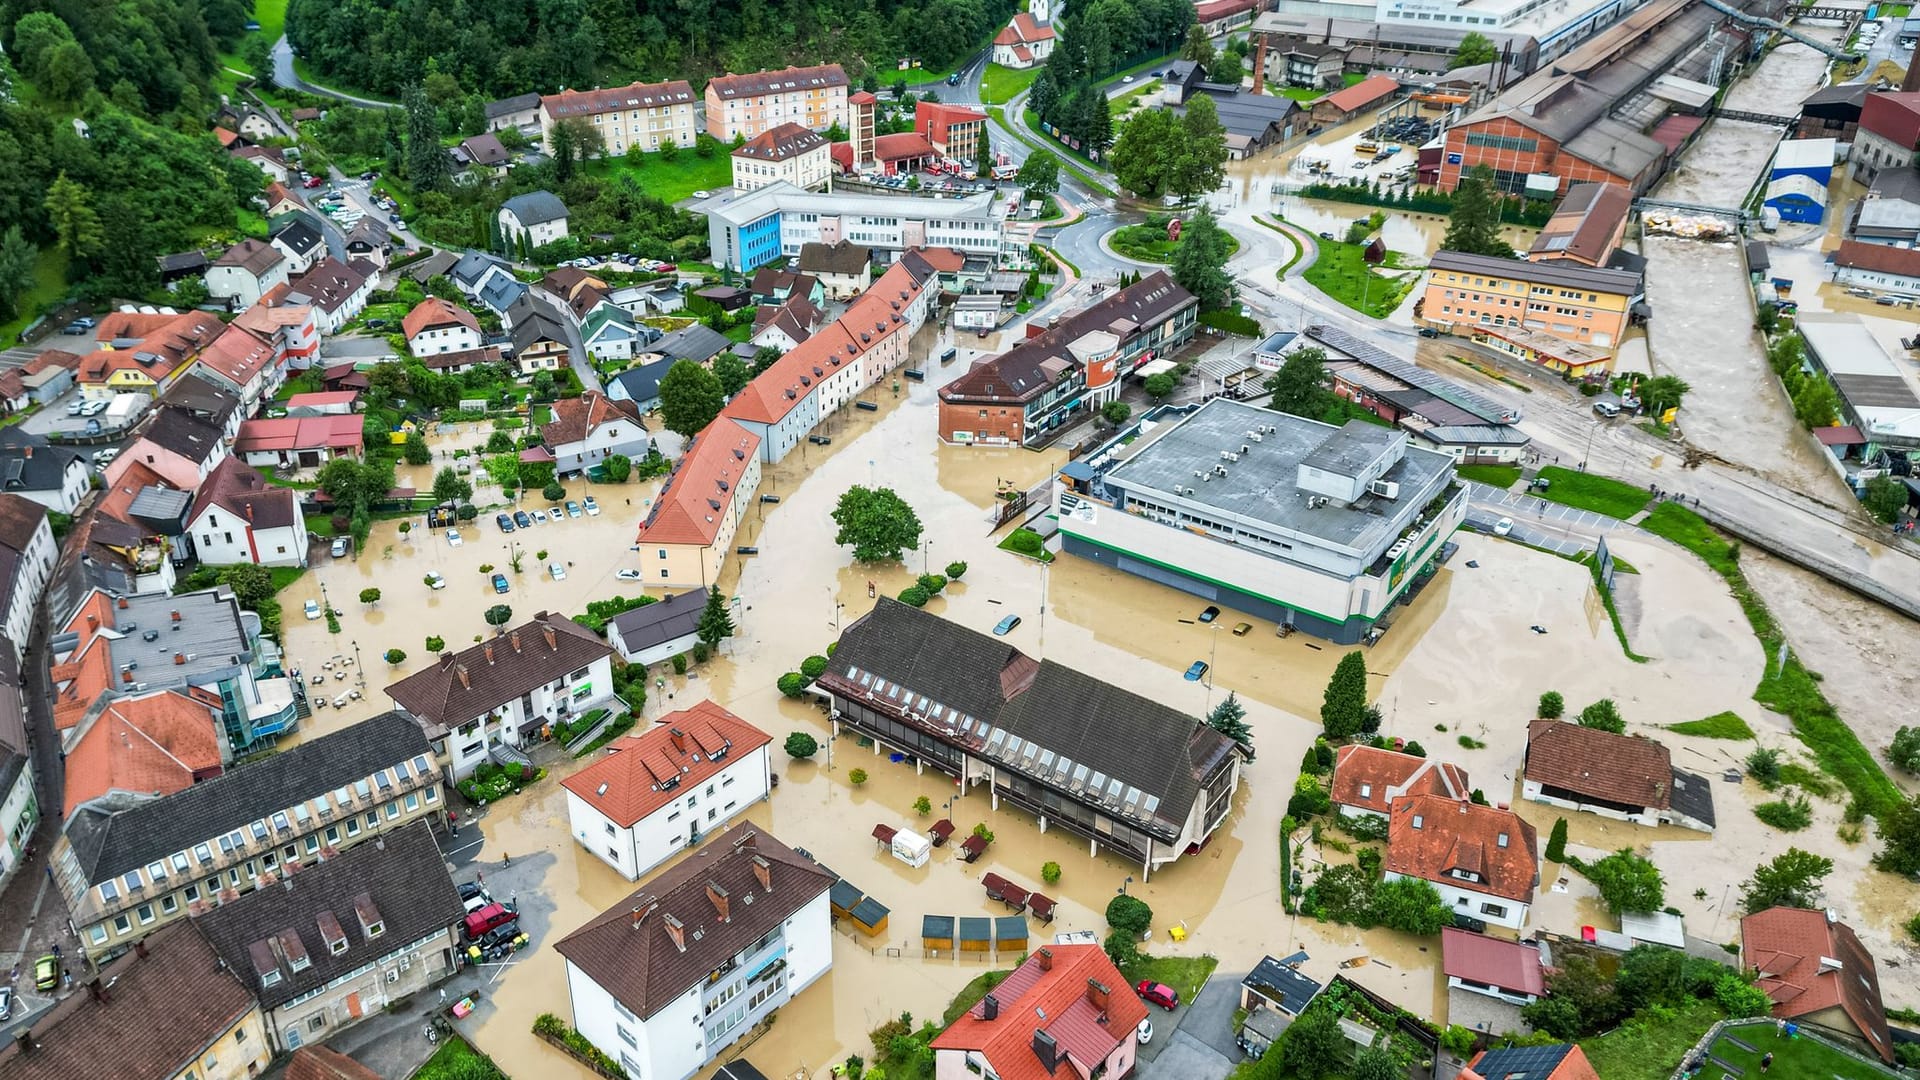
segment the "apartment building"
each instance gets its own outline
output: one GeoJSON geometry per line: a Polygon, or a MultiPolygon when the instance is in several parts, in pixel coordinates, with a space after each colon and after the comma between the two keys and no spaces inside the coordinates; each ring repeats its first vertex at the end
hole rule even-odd
{"type": "Polygon", "coordinates": [[[1586,266],[1567,260],[1532,262],[1440,250],[1431,259],[1419,316],[1428,325],[1463,334],[1482,328],[1515,327],[1540,332],[1571,343],[1610,351],[1625,337],[1634,307],[1645,293],[1642,276],[1635,272],[1586,266]]]}
{"type": "Polygon", "coordinates": [[[950,247],[966,255],[990,259],[998,266],[1026,259],[1025,241],[1007,241],[1003,232],[1009,205],[996,191],[954,198],[905,195],[870,195],[810,192],[777,179],[708,212],[710,248],[714,262],[745,274],[776,260],[799,255],[808,244],[836,245],[844,241],[893,256],[912,248],[950,247]]]}
{"type": "Polygon", "coordinates": [[[59,549],[53,537],[48,508],[44,504],[10,492],[0,492],[0,630],[14,645],[14,659],[18,660],[29,639],[38,603],[53,572],[59,549]]]}
{"type": "Polygon", "coordinates": [[[704,92],[707,134],[723,142],[732,142],[736,137],[750,139],[787,122],[818,132],[848,124],[848,95],[851,82],[839,64],[831,64],[717,77],[708,83],[704,92]]]}
{"type": "Polygon", "coordinates": [[[542,143],[550,150],[553,127],[562,120],[578,119],[590,124],[600,136],[607,154],[619,155],[636,146],[650,153],[670,142],[684,149],[693,147],[697,133],[694,116],[696,96],[685,79],[651,84],[635,82],[629,86],[586,91],[569,90],[541,97],[538,112],[542,143]]]}
{"type": "Polygon", "coordinates": [[[702,430],[687,447],[638,530],[637,539],[646,585],[674,588],[706,588],[716,583],[736,532],[754,500],[761,473],[760,437],[723,414],[702,430]]]}
{"type": "Polygon", "coordinates": [[[69,818],[48,860],[81,941],[83,957],[93,964],[123,951],[161,926],[277,881],[292,863],[310,864],[367,839],[383,836],[421,818],[437,823],[443,810],[442,773],[418,724],[391,711],[163,797],[116,793],[79,808],[69,818]]]}
{"type": "Polygon", "coordinates": [[[820,135],[798,124],[785,122],[761,133],[733,151],[731,158],[734,187],[741,191],[748,191],[781,180],[806,190],[819,190],[828,187],[833,165],[827,141],[820,135]]]}

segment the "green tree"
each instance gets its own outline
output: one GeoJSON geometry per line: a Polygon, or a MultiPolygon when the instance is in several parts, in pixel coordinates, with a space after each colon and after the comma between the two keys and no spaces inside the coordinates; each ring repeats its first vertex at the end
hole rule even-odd
{"type": "MultiPolygon", "coordinates": [[[[1175,194],[1188,198],[1218,189],[1224,181],[1228,153],[1225,130],[1220,121],[1213,98],[1205,94],[1195,94],[1188,102],[1180,123],[1181,141],[1173,159],[1174,174],[1168,181],[1167,187],[1175,194]]],[[[1239,60],[1232,60],[1233,69],[1231,83],[1239,82],[1239,60]]]]}
{"type": "Polygon", "coordinates": [[[1122,401],[1117,400],[1106,403],[1102,408],[1101,415],[1107,422],[1116,426],[1126,423],[1130,419],[1132,412],[1131,406],[1122,401]]]}
{"type": "Polygon", "coordinates": [[[1747,755],[1744,761],[1745,772],[1764,787],[1771,789],[1779,780],[1781,768],[1781,752],[1773,748],[1757,747],[1747,755]]]}
{"type": "Polygon", "coordinates": [[[1162,401],[1173,393],[1176,388],[1176,381],[1171,374],[1163,372],[1148,377],[1144,380],[1143,388],[1148,395],[1156,401],[1162,401]]]}
{"type": "Polygon", "coordinates": [[[489,625],[497,628],[505,626],[512,618],[512,610],[510,606],[505,604],[497,604],[488,608],[483,615],[484,621],[489,625]]]}
{"type": "Polygon", "coordinates": [[[1203,68],[1209,68],[1215,57],[1215,50],[1203,26],[1196,24],[1189,27],[1180,52],[1180,59],[1197,63],[1203,68]]]}
{"type": "Polygon", "coordinates": [[[391,665],[397,666],[404,663],[407,655],[404,651],[396,647],[387,649],[384,654],[384,659],[391,665]]]}
{"type": "Polygon", "coordinates": [[[1497,189],[1493,171],[1487,165],[1475,165],[1462,176],[1454,193],[1449,226],[1441,245],[1444,250],[1513,259],[1514,251],[1499,235],[1503,197],[1497,189]]]}
{"type": "Polygon", "coordinates": [[[1422,936],[1437,934],[1452,921],[1451,910],[1432,883],[1416,878],[1399,878],[1380,882],[1373,887],[1372,916],[1380,926],[1422,936]]]}
{"type": "Polygon", "coordinates": [[[559,502],[565,498],[565,489],[557,479],[549,479],[542,489],[543,497],[550,502],[559,502]]]}
{"type": "Polygon", "coordinates": [[[1325,691],[1321,713],[1325,734],[1330,740],[1348,739],[1359,732],[1367,705],[1367,673],[1364,654],[1356,650],[1347,653],[1340,659],[1325,691]]]}
{"type": "Polygon", "coordinates": [[[1287,356],[1280,369],[1267,378],[1263,387],[1274,395],[1269,406],[1275,411],[1317,419],[1324,412],[1331,393],[1325,386],[1325,351],[1316,347],[1299,348],[1287,356]]]}
{"type": "Polygon", "coordinates": [[[1559,719],[1564,713],[1564,698],[1558,691],[1547,691],[1540,695],[1535,716],[1541,719],[1559,719]]]}
{"type": "Polygon", "coordinates": [[[1665,904],[1663,877],[1657,867],[1649,860],[1628,849],[1622,849],[1586,867],[1584,873],[1596,886],[1611,912],[1616,914],[1659,912],[1665,904]]]}
{"type": "Polygon", "coordinates": [[[1383,1046],[1370,1046],[1359,1050],[1354,1056],[1353,1062],[1348,1074],[1351,1080],[1401,1080],[1404,1074],[1393,1054],[1383,1046]]]}
{"type": "Polygon", "coordinates": [[[437,635],[430,635],[425,638],[424,644],[427,652],[431,654],[437,655],[444,651],[446,646],[444,638],[437,635]]]}
{"type": "Polygon", "coordinates": [[[1837,421],[1839,401],[1837,393],[1827,379],[1814,373],[1803,378],[1793,395],[1792,402],[1795,416],[1802,424],[1810,429],[1833,425],[1837,421]]]}
{"type": "Polygon", "coordinates": [[[781,351],[777,348],[772,346],[762,346],[756,350],[753,358],[752,373],[755,377],[762,373],[772,366],[782,355],[781,351]]]}
{"type": "Polygon", "coordinates": [[[711,647],[717,647],[720,641],[735,634],[735,627],[730,616],[726,597],[717,589],[710,589],[707,600],[697,624],[697,638],[711,647]]]}
{"type": "Polygon", "coordinates": [[[74,40],[55,45],[46,55],[45,72],[41,82],[47,93],[55,99],[71,102],[79,100],[93,87],[96,75],[96,68],[86,48],[74,40]]]}
{"type": "Polygon", "coordinates": [[[1184,136],[1177,118],[1164,110],[1151,110],[1134,117],[1125,126],[1117,143],[1113,146],[1108,162],[1119,185],[1143,199],[1157,199],[1166,191],[1173,172],[1174,159],[1182,148],[1184,136]]]}
{"type": "Polygon", "coordinates": [[[1250,725],[1245,722],[1246,710],[1231,690],[1228,696],[1208,713],[1205,721],[1207,726],[1243,745],[1250,744],[1252,736],[1250,725]]]}
{"type": "Polygon", "coordinates": [[[432,460],[432,452],[426,443],[422,434],[416,430],[406,435],[402,450],[403,457],[407,464],[415,466],[429,464],[432,460]]]}
{"type": "Polygon", "coordinates": [[[659,384],[660,409],[666,428],[690,439],[704,428],[717,416],[724,405],[725,396],[719,379],[706,367],[688,360],[681,360],[672,365],[659,384]]]}
{"type": "Polygon", "coordinates": [[[630,458],[625,455],[614,454],[607,457],[601,463],[608,482],[617,484],[626,482],[632,473],[632,463],[630,458]]]}
{"type": "Polygon", "coordinates": [[[1902,725],[1897,731],[1888,749],[1889,760],[1898,767],[1909,773],[1920,774],[1920,727],[1902,725]]]}
{"type": "Polygon", "coordinates": [[[1867,481],[1862,498],[1863,503],[1868,512],[1882,522],[1893,523],[1908,504],[1908,493],[1905,484],[1900,480],[1891,476],[1881,475],[1867,481]]]}
{"type": "Polygon", "coordinates": [[[1566,847],[1569,829],[1567,820],[1562,817],[1556,819],[1551,830],[1545,853],[1545,860],[1556,863],[1566,864],[1566,847]]]}
{"type": "Polygon", "coordinates": [[[101,221],[92,204],[92,195],[84,185],[71,179],[64,170],[48,188],[43,205],[49,217],[58,248],[72,260],[85,260],[98,253],[105,244],[105,234],[101,221]]]}
{"type": "Polygon", "coordinates": [[[712,370],[724,394],[729,398],[740,393],[750,381],[753,374],[744,360],[729,350],[721,354],[712,361],[712,370]]]}
{"type": "Polygon", "coordinates": [[[1744,911],[1750,914],[1778,906],[1806,908],[1815,907],[1821,894],[1823,881],[1833,870],[1833,860],[1791,846],[1787,851],[1755,869],[1752,877],[1742,884],[1743,891],[1741,901],[1744,911]]]}
{"type": "Polygon", "coordinates": [[[1151,925],[1153,916],[1151,907],[1142,900],[1127,894],[1115,895],[1108,903],[1104,913],[1107,923],[1112,929],[1136,938],[1145,933],[1151,925]]]}
{"type": "Polygon", "coordinates": [[[262,604],[273,597],[275,592],[270,571],[264,567],[249,563],[237,563],[220,569],[219,580],[230,588],[240,606],[256,610],[262,604]]]}
{"type": "Polygon", "coordinates": [[[26,239],[18,224],[7,227],[4,233],[0,235],[0,318],[9,318],[20,313],[20,302],[31,290],[35,282],[35,267],[38,255],[37,248],[26,239]]]}
{"type": "Polygon", "coordinates": [[[452,171],[450,156],[442,145],[439,110],[430,101],[419,83],[413,83],[403,89],[402,102],[407,124],[406,147],[407,177],[417,191],[442,191],[450,184],[452,171]]]}
{"type": "Polygon", "coordinates": [[[1058,156],[1047,150],[1034,150],[1023,163],[1016,177],[1016,182],[1023,190],[1027,199],[1045,199],[1055,194],[1059,187],[1060,162],[1058,156]]]}
{"type": "Polygon", "coordinates": [[[1902,801],[1880,815],[1877,830],[1884,847],[1874,858],[1874,865],[1882,870],[1908,877],[1920,875],[1920,798],[1902,801]]]}
{"type": "Polygon", "coordinates": [[[1464,67],[1494,63],[1499,55],[1491,41],[1477,31],[1470,31],[1460,39],[1448,64],[1449,70],[1464,67]]]}
{"type": "Polygon", "coordinates": [[[1348,1043],[1339,1026],[1336,1011],[1331,1005],[1309,1007],[1283,1035],[1285,1061],[1292,1071],[1291,1075],[1299,1080],[1321,1080],[1340,1071],[1348,1050],[1348,1043]]]}
{"type": "Polygon", "coordinates": [[[1579,725],[1610,732],[1616,734],[1624,734],[1625,723],[1615,702],[1609,698],[1604,698],[1590,704],[1581,711],[1578,718],[1579,725]]]}
{"type": "Polygon", "coordinates": [[[1676,409],[1680,407],[1685,394],[1691,390],[1690,385],[1676,376],[1662,375],[1645,380],[1639,387],[1639,396],[1648,415],[1657,417],[1662,415],[1670,408],[1676,409]]]}
{"type": "Polygon", "coordinates": [[[433,483],[433,495],[436,502],[443,504],[456,504],[470,502],[473,496],[473,485],[462,477],[452,468],[442,468],[437,471],[433,483]]]}
{"type": "Polygon", "coordinates": [[[1210,208],[1203,204],[1185,223],[1180,240],[1173,252],[1170,269],[1175,281],[1197,297],[1203,311],[1218,310],[1226,307],[1231,300],[1233,289],[1232,278],[1225,269],[1229,254],[1226,234],[1220,227],[1210,208]]]}
{"type": "Polygon", "coordinates": [[[381,590],[376,587],[363,588],[359,592],[359,599],[361,603],[371,606],[377,603],[381,597],[381,590]]]}
{"type": "Polygon", "coordinates": [[[795,731],[789,734],[784,743],[784,748],[791,758],[798,760],[804,760],[813,756],[819,750],[819,745],[815,737],[807,733],[795,731]]]}
{"type": "Polygon", "coordinates": [[[253,76],[258,86],[269,89],[274,86],[273,69],[271,58],[272,43],[263,35],[256,34],[249,37],[241,46],[240,54],[243,64],[253,76]]]}
{"type": "Polygon", "coordinates": [[[838,527],[835,544],[853,547],[853,558],[859,562],[883,562],[898,561],[903,551],[918,548],[923,527],[913,508],[888,487],[871,488],[855,485],[841,496],[831,517],[838,527]]]}

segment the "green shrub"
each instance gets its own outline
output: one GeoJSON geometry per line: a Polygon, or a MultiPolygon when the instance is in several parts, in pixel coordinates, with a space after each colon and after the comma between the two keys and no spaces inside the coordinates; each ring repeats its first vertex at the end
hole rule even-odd
{"type": "Polygon", "coordinates": [[[956,561],[948,564],[945,568],[945,575],[951,580],[958,580],[962,578],[968,569],[968,564],[963,561],[956,561]]]}
{"type": "Polygon", "coordinates": [[[1153,915],[1151,907],[1138,898],[1123,894],[1113,897],[1108,903],[1105,913],[1107,924],[1117,931],[1137,937],[1142,934],[1151,926],[1153,915]]]}
{"type": "Polygon", "coordinates": [[[565,498],[565,488],[556,480],[549,480],[542,489],[543,496],[550,502],[561,500],[565,498]]]}
{"type": "Polygon", "coordinates": [[[913,808],[920,816],[925,816],[931,813],[932,806],[931,801],[927,796],[922,795],[916,798],[913,804],[913,808]]]}
{"type": "Polygon", "coordinates": [[[925,606],[931,597],[926,590],[916,583],[899,592],[898,599],[902,602],[917,608],[921,608],[925,606]]]}
{"type": "MultiPolygon", "coordinates": [[[[1057,884],[1062,875],[1062,869],[1059,863],[1055,861],[1047,861],[1042,865],[1041,874],[1043,882],[1049,885],[1057,884]]],[[[1916,916],[1916,920],[1920,922],[1920,916],[1916,916]]]]}
{"type": "Polygon", "coordinates": [[[804,760],[812,757],[819,749],[818,741],[811,734],[796,731],[789,734],[784,742],[784,749],[793,759],[804,760]]]}
{"type": "Polygon", "coordinates": [[[1768,748],[1756,748],[1745,758],[1745,766],[1747,774],[1765,787],[1770,789],[1779,782],[1781,767],[1781,755],[1779,751],[1768,748]]]}
{"type": "Polygon", "coordinates": [[[1764,822],[1782,831],[1797,831],[1807,828],[1813,821],[1809,802],[1803,795],[1760,804],[1754,808],[1755,814],[1764,822]]]}
{"type": "Polygon", "coordinates": [[[1548,861],[1565,864],[1566,860],[1566,847],[1569,829],[1566,818],[1559,818],[1554,822],[1546,849],[1545,856],[1548,861]]]}
{"type": "Polygon", "coordinates": [[[1423,758],[1427,756],[1425,749],[1419,742],[1409,740],[1401,749],[1402,752],[1414,756],[1423,758]]]}
{"type": "Polygon", "coordinates": [[[1324,815],[1331,810],[1331,799],[1327,788],[1312,775],[1303,775],[1297,780],[1294,791],[1287,805],[1287,814],[1297,818],[1324,815]]]}
{"type": "Polygon", "coordinates": [[[776,683],[777,689],[786,697],[796,699],[801,697],[809,684],[809,680],[797,672],[789,672],[780,676],[776,683]]]}
{"type": "Polygon", "coordinates": [[[940,575],[924,574],[918,577],[916,583],[931,596],[937,595],[943,591],[948,580],[940,575]]]}
{"type": "Polygon", "coordinates": [[[1037,558],[1044,552],[1044,539],[1037,533],[1027,528],[1017,528],[1010,534],[1005,542],[1005,546],[1017,553],[1037,558]]]}
{"type": "Polygon", "coordinates": [[[1738,973],[1729,970],[1713,983],[1714,1000],[1724,1009],[1731,1018],[1738,1019],[1766,1016],[1771,1013],[1773,1004],[1768,994],[1757,986],[1750,983],[1738,973]]]}
{"type": "Polygon", "coordinates": [[[671,663],[673,670],[676,675],[684,675],[688,669],[689,664],[687,654],[683,653],[673,655],[671,663]]]}
{"type": "Polygon", "coordinates": [[[437,635],[426,637],[424,644],[427,652],[437,654],[444,651],[446,646],[443,638],[437,635]]]}
{"type": "Polygon", "coordinates": [[[1486,744],[1483,742],[1466,735],[1459,735],[1457,741],[1462,748],[1469,749],[1477,749],[1484,748],[1486,744]]]}
{"type": "Polygon", "coordinates": [[[1548,691],[1541,694],[1539,700],[1537,708],[1537,717],[1543,719],[1558,719],[1564,714],[1564,698],[1558,691],[1548,691]]]}
{"type": "Polygon", "coordinates": [[[817,679],[826,671],[829,663],[827,657],[820,655],[813,655],[805,658],[800,666],[800,673],[810,681],[817,679]]]}
{"type": "Polygon", "coordinates": [[[402,650],[396,647],[388,649],[383,656],[390,665],[399,665],[405,661],[407,654],[402,650]]]}
{"type": "Polygon", "coordinates": [[[712,648],[705,641],[696,641],[692,648],[692,659],[695,664],[704,664],[712,654],[712,648]]]}
{"type": "Polygon", "coordinates": [[[863,768],[854,768],[848,773],[848,778],[851,783],[856,786],[863,785],[869,778],[868,774],[863,768]]]}

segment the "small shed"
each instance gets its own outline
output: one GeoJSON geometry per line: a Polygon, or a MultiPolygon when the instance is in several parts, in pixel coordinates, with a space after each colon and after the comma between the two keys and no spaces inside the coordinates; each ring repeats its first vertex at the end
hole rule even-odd
{"type": "Polygon", "coordinates": [[[951,952],[954,948],[954,934],[955,920],[953,916],[935,915],[923,915],[922,948],[931,953],[942,951],[951,952]]]}
{"type": "Polygon", "coordinates": [[[954,824],[948,819],[943,819],[933,824],[929,831],[929,837],[935,847],[940,847],[945,845],[955,830],[954,824]]]}
{"type": "Polygon", "coordinates": [[[835,882],[830,891],[830,911],[836,917],[848,917],[863,898],[863,892],[852,883],[843,879],[835,882]]]}
{"type": "Polygon", "coordinates": [[[926,837],[907,829],[898,829],[891,840],[891,851],[894,856],[912,867],[918,868],[926,865],[930,858],[933,843],[926,837]]]}
{"type": "Polygon", "coordinates": [[[994,918],[995,949],[1001,952],[1024,952],[1028,947],[1028,939],[1029,933],[1027,919],[1022,915],[1008,915],[994,918]]]}
{"type": "Polygon", "coordinates": [[[992,919],[988,917],[959,917],[958,921],[958,946],[960,951],[975,952],[989,952],[992,945],[992,919]]]}
{"type": "Polygon", "coordinates": [[[1308,958],[1302,952],[1283,961],[1267,956],[1243,979],[1240,988],[1240,1007],[1252,1010],[1262,1006],[1276,1010],[1290,1017],[1300,1015],[1323,988],[1321,984],[1298,971],[1294,965],[1308,958]]]}
{"type": "Polygon", "coordinates": [[[849,920],[868,937],[879,937],[886,932],[890,913],[889,909],[871,897],[863,897],[848,914],[849,920]]]}
{"type": "Polygon", "coordinates": [[[1774,209],[1783,221],[1820,225],[1824,220],[1828,202],[1828,189],[1823,183],[1803,174],[1794,174],[1771,180],[1765,190],[1763,207],[1774,209]]]}
{"type": "Polygon", "coordinates": [[[1056,909],[1056,901],[1036,892],[1029,894],[1028,903],[1028,911],[1044,924],[1049,924],[1054,920],[1056,909]]]}
{"type": "Polygon", "coordinates": [[[968,863],[973,863],[986,849],[989,843],[986,839],[976,834],[969,834],[961,844],[962,860],[968,863]]]}

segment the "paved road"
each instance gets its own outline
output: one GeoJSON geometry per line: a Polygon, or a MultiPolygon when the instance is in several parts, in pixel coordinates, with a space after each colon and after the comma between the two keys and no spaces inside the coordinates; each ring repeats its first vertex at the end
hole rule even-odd
{"type": "Polygon", "coordinates": [[[1173,1034],[1163,1052],[1151,1061],[1141,1061],[1137,1074],[1145,1080],[1225,1080],[1232,1070],[1232,1060],[1183,1030],[1173,1034]]]}
{"type": "Polygon", "coordinates": [[[283,36],[274,46],[271,53],[274,70],[274,80],[277,85],[288,89],[342,101],[368,108],[398,108],[395,103],[360,97],[306,82],[299,77],[293,63],[293,53],[287,38],[283,36]]]}
{"type": "Polygon", "coordinates": [[[571,367],[580,380],[584,389],[599,391],[604,389],[599,376],[588,361],[588,354],[570,311],[542,289],[536,287],[528,291],[534,303],[542,308],[562,326],[567,337],[571,367]]]}

